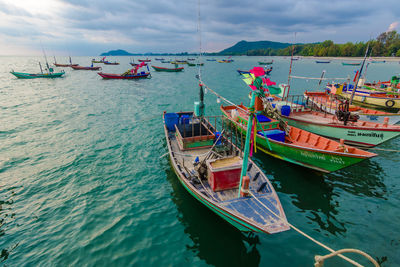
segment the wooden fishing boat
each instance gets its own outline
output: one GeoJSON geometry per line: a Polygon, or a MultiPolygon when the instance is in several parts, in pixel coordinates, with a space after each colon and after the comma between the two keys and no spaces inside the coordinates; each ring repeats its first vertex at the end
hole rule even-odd
{"type": "Polygon", "coordinates": [[[275,103],[278,105],[285,105],[290,107],[290,115],[281,115],[281,118],[291,126],[298,128],[323,136],[335,139],[343,139],[345,143],[350,144],[367,147],[373,147],[396,137],[400,135],[400,126],[394,125],[390,125],[386,123],[378,123],[356,120],[353,121],[345,120],[339,116],[334,115],[323,112],[304,109],[304,106],[286,101],[275,103]]]}
{"type": "Polygon", "coordinates": [[[61,77],[66,73],[63,71],[56,73],[52,72],[46,73],[38,73],[34,74],[30,73],[26,73],[11,71],[10,73],[17,77],[17,78],[24,79],[43,78],[59,78],[61,77]]]}
{"type": "Polygon", "coordinates": [[[60,64],[56,62],[56,58],[54,55],[54,66],[59,67],[70,67],[79,65],[77,64],[72,64],[72,61],[70,56],[69,58],[70,64],[60,64]]]}
{"type": "MultiPolygon", "coordinates": [[[[237,70],[238,73],[242,75],[243,74],[250,74],[250,71],[237,70]]],[[[272,72],[272,66],[271,68],[265,69],[265,74],[268,75],[272,72]]]]}
{"type": "Polygon", "coordinates": [[[330,60],[325,60],[327,61],[321,60],[316,60],[315,62],[319,64],[327,64],[331,62],[330,60]]]}
{"type": "MultiPolygon", "coordinates": [[[[305,167],[327,173],[333,172],[358,163],[361,161],[374,157],[376,154],[368,152],[352,147],[343,144],[295,127],[289,127],[289,132],[287,133],[282,129],[277,120],[269,118],[261,114],[257,115],[260,126],[257,131],[256,140],[257,148],[263,152],[274,157],[305,167]]],[[[244,134],[246,134],[246,128],[248,117],[247,108],[241,104],[237,106],[221,106],[222,113],[244,134]]]]}
{"type": "Polygon", "coordinates": [[[187,62],[187,65],[190,66],[196,66],[196,64],[195,63],[187,62]]]}
{"type": "MultiPolygon", "coordinates": [[[[349,105],[349,111],[358,115],[360,120],[373,122],[384,123],[386,118],[388,118],[387,124],[394,125],[400,121],[400,113],[391,113],[362,107],[354,105],[349,105]]],[[[331,114],[336,114],[338,108],[341,103],[335,96],[326,92],[311,92],[305,91],[304,95],[306,103],[315,105],[319,109],[327,112],[331,114]]],[[[326,88],[330,89],[330,85],[326,88]]]]}
{"type": "Polygon", "coordinates": [[[253,196],[243,197],[239,195],[239,186],[242,161],[240,150],[221,133],[218,138],[215,137],[216,127],[212,125],[207,118],[194,116],[193,112],[164,113],[163,114],[164,128],[171,164],[182,186],[197,200],[226,221],[241,231],[273,234],[288,230],[289,228],[285,215],[278,197],[272,185],[266,176],[252,160],[248,159],[247,174],[249,178],[249,190],[253,196]],[[171,124],[171,117],[177,121],[171,124]],[[183,117],[187,119],[182,121],[183,117]]]}
{"type": "Polygon", "coordinates": [[[196,59],[194,58],[187,58],[187,61],[194,61],[196,59]]]}
{"type": "Polygon", "coordinates": [[[114,74],[98,72],[98,76],[99,75],[104,79],[136,79],[147,78],[151,76],[150,73],[151,72],[142,72],[135,74],[125,74],[127,75],[119,74],[114,74]]]}
{"type": "Polygon", "coordinates": [[[59,67],[70,67],[77,66],[80,64],[62,64],[54,63],[54,66],[59,67]]]}
{"type": "Polygon", "coordinates": [[[204,66],[204,63],[196,63],[197,66],[204,66]]]}
{"type": "Polygon", "coordinates": [[[163,58],[155,58],[155,60],[162,61],[165,59],[163,58]]]}
{"type": "Polygon", "coordinates": [[[185,61],[171,61],[170,64],[174,64],[177,65],[182,64],[186,64],[189,62],[185,61]]]}
{"type": "Polygon", "coordinates": [[[154,66],[153,64],[152,68],[157,71],[162,72],[179,72],[183,70],[185,69],[183,67],[175,68],[169,68],[154,66]]]}
{"type": "Polygon", "coordinates": [[[115,62],[104,61],[103,63],[106,65],[118,65],[121,63],[115,62]]]}
{"type": "Polygon", "coordinates": [[[231,63],[234,61],[230,59],[224,59],[222,60],[218,60],[219,63],[231,63]]]}
{"type": "Polygon", "coordinates": [[[216,59],[206,59],[206,61],[216,61],[216,59]]]}
{"type": "Polygon", "coordinates": [[[139,62],[151,62],[151,59],[138,59],[139,62]]]}
{"type": "Polygon", "coordinates": [[[387,61],[383,60],[371,60],[370,63],[384,63],[387,61]]]}
{"type": "Polygon", "coordinates": [[[92,61],[90,62],[95,63],[104,63],[104,60],[98,60],[92,59],[92,61]]]}
{"type": "Polygon", "coordinates": [[[76,65],[78,66],[73,66],[71,67],[75,70],[101,70],[101,67],[99,66],[82,66],[76,65]]]}
{"type": "Polygon", "coordinates": [[[342,62],[342,65],[345,66],[357,66],[361,65],[361,62],[354,63],[352,62],[342,62]]]}
{"type": "Polygon", "coordinates": [[[171,63],[171,61],[167,61],[163,60],[163,61],[160,62],[162,63],[171,63]]]}
{"type": "MultiPolygon", "coordinates": [[[[369,90],[365,88],[359,88],[354,92],[353,102],[360,104],[367,105],[383,109],[390,110],[400,110],[400,94],[393,92],[382,92],[369,90]]],[[[345,86],[342,84],[336,84],[330,87],[333,94],[339,95],[347,99],[351,99],[352,91],[353,89],[349,86],[345,86]]]]}
{"type": "Polygon", "coordinates": [[[273,64],[273,60],[266,62],[259,61],[258,64],[261,65],[269,65],[273,64]]]}

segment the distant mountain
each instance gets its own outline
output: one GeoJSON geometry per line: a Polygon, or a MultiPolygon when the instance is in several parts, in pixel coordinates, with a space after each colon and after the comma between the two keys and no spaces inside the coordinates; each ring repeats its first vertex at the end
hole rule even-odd
{"type": "Polygon", "coordinates": [[[244,54],[248,51],[250,50],[265,49],[271,48],[272,49],[282,49],[290,46],[293,44],[287,43],[276,42],[270,41],[262,41],[248,42],[243,40],[230,47],[219,52],[219,54],[244,54]]]}
{"type": "Polygon", "coordinates": [[[100,56],[131,56],[136,55],[131,53],[130,53],[124,50],[119,49],[117,50],[112,50],[101,54],[100,56]]]}

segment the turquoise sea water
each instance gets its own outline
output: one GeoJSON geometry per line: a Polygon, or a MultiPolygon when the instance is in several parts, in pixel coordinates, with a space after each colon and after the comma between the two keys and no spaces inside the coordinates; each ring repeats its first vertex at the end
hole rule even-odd
{"type": "MultiPolygon", "coordinates": [[[[152,79],[134,81],[103,80],[94,72],[65,69],[67,77],[60,79],[18,80],[8,72],[12,69],[23,72],[38,72],[37,57],[1,57],[0,76],[0,265],[13,266],[312,266],[314,255],[327,252],[293,231],[270,235],[241,233],[192,198],[179,183],[166,157],[159,157],[167,152],[163,131],[161,115],[162,111],[192,110],[198,95],[197,67],[186,67],[183,73],[159,73],[152,71],[152,79]]],[[[335,249],[346,248],[357,248],[369,253],[386,266],[400,266],[400,194],[399,153],[378,151],[380,156],[332,174],[325,175],[257,153],[254,158],[271,180],[279,196],[289,221],[312,236],[335,249]]],[[[248,103],[248,89],[234,70],[254,67],[261,58],[253,57],[236,57],[232,64],[204,61],[203,78],[207,85],[236,103],[248,103]]],[[[341,67],[341,61],[317,65],[313,59],[303,59],[293,63],[293,75],[319,77],[325,68],[327,77],[353,77],[355,67],[341,67]]],[[[370,80],[385,80],[400,72],[400,64],[394,63],[369,65],[368,76],[370,80]]],[[[279,83],[287,82],[289,59],[275,58],[271,79],[279,83]]],[[[316,81],[292,80],[292,92],[296,94],[319,88],[316,81]]],[[[103,72],[121,73],[130,67],[128,57],[109,58],[121,62],[120,66],[103,66],[103,72]]],[[[219,106],[214,95],[206,95],[207,115],[220,115],[219,106]]],[[[400,149],[400,138],[384,143],[380,148],[400,149]]],[[[325,266],[347,266],[342,259],[330,259],[325,266]]],[[[73,62],[89,66],[91,57],[76,57],[73,62]]],[[[58,63],[67,62],[67,58],[58,58],[58,63]]],[[[361,263],[368,264],[362,258],[355,256],[361,263]]]]}

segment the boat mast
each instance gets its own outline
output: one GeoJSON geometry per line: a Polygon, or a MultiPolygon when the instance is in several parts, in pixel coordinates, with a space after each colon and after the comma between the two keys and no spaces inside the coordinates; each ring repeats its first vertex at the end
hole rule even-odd
{"type": "MultiPolygon", "coordinates": [[[[201,117],[205,116],[204,115],[204,94],[203,85],[201,82],[201,67],[199,63],[198,68],[198,78],[200,82],[199,87],[200,85],[199,97],[200,101],[199,106],[199,112],[198,116],[201,117]]],[[[202,48],[201,28],[200,5],[200,0],[198,0],[198,28],[197,28],[199,39],[199,54],[198,59],[199,57],[199,62],[201,62],[202,48]]],[[[177,64],[175,67],[177,68],[177,64]]]]}
{"type": "MultiPolygon", "coordinates": [[[[291,57],[290,66],[288,78],[288,81],[287,86],[288,90],[287,94],[285,94],[285,91],[283,96],[284,100],[288,96],[289,96],[290,86],[290,81],[292,69],[293,59],[294,49],[295,45],[293,42],[292,49],[291,57]],[[288,95],[287,96],[286,96],[284,95],[288,95]]],[[[295,40],[296,38],[296,32],[295,34],[295,40]]]]}
{"type": "Polygon", "coordinates": [[[353,89],[350,99],[349,104],[351,105],[357,88],[360,78],[361,77],[364,66],[367,56],[369,48],[369,43],[368,43],[364,58],[359,72],[357,76],[356,82],[353,89]]]}
{"type": "Polygon", "coordinates": [[[250,144],[252,124],[254,115],[252,112],[254,109],[256,95],[255,91],[252,91],[251,99],[250,104],[249,110],[250,112],[247,124],[247,132],[245,141],[245,145],[243,157],[243,164],[242,166],[240,180],[238,193],[238,197],[241,197],[241,192],[243,180],[243,177],[246,176],[247,172],[248,161],[249,155],[250,144]]]}

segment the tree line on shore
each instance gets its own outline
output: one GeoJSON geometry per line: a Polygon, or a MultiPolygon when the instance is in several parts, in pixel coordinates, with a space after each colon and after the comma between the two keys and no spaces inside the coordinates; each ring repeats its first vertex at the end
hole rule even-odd
{"type": "Polygon", "coordinates": [[[290,56],[292,53],[292,49],[294,55],[303,56],[330,57],[360,57],[364,56],[368,43],[369,45],[370,56],[375,57],[389,57],[393,56],[400,57],[400,35],[395,31],[388,31],[380,34],[376,39],[365,42],[358,42],[356,43],[348,42],[344,44],[335,44],[332,40],[327,40],[321,43],[303,44],[295,44],[297,45],[281,49],[274,49],[270,48],[251,50],[247,51],[246,55],[251,56],[290,56]]]}

